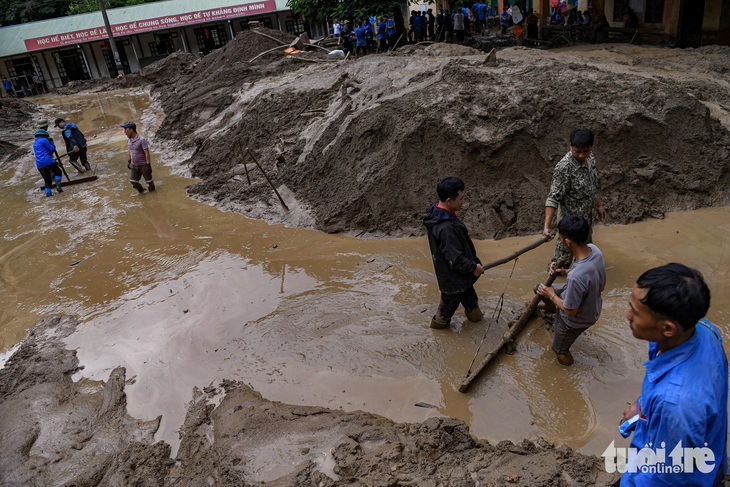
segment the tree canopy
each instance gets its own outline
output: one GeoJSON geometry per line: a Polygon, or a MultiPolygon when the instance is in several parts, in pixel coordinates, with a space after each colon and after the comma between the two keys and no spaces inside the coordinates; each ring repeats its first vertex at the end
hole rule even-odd
{"type": "MultiPolygon", "coordinates": [[[[97,0],[0,0],[0,24],[9,25],[60,17],[101,10],[97,0]]],[[[106,0],[106,8],[121,7],[140,4],[159,0],[106,0]]]]}
{"type": "Polygon", "coordinates": [[[346,1],[336,0],[288,0],[288,6],[295,12],[302,15],[309,23],[323,23],[331,18],[346,19],[364,18],[373,15],[379,15],[383,14],[392,15],[396,10],[400,12],[401,2],[397,0],[350,0],[346,1]]]}

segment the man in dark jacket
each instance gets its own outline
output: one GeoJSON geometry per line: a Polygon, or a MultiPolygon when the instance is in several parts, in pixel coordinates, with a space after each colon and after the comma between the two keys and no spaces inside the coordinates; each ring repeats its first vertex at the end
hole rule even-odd
{"type": "Polygon", "coordinates": [[[441,329],[449,327],[451,318],[460,304],[464,305],[466,317],[473,322],[481,321],[483,315],[478,305],[478,297],[473,286],[484,271],[466,227],[457,217],[456,212],[461,209],[464,199],[464,182],[457,177],[447,177],[437,184],[437,192],[439,201],[430,205],[424,218],[424,224],[427,228],[429,243],[438,283],[441,294],[441,298],[437,313],[431,320],[431,328],[441,329]]]}
{"type": "Polygon", "coordinates": [[[83,134],[76,125],[70,122],[66,122],[63,118],[55,118],[55,126],[61,129],[71,163],[74,167],[78,168],[76,161],[80,158],[85,170],[90,170],[91,168],[87,158],[87,143],[83,134]]]}

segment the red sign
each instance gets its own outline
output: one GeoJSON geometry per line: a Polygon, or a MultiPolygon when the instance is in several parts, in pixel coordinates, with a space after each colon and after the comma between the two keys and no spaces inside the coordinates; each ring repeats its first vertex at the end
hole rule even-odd
{"type": "MultiPolygon", "coordinates": [[[[263,0],[257,2],[178,14],[111,25],[113,36],[121,36],[195,24],[204,23],[276,11],[276,0],[263,0]]],[[[105,39],[108,39],[107,28],[103,26],[94,28],[23,40],[28,51],[47,49],[53,47],[105,39]]]]}

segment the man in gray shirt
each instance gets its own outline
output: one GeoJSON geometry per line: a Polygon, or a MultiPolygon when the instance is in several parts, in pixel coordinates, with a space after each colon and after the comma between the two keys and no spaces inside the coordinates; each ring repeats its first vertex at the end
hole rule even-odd
{"type": "Polygon", "coordinates": [[[554,303],[557,308],[552,346],[557,356],[557,362],[568,367],[573,364],[573,357],[569,350],[578,336],[599,319],[602,307],[602,299],[601,294],[605,287],[606,276],[604,260],[601,252],[595,245],[587,243],[590,232],[589,223],[580,215],[566,215],[558,224],[559,237],[564,246],[573,255],[573,264],[570,269],[556,269],[553,261],[550,270],[551,274],[556,273],[567,277],[567,284],[562,292],[540,284],[537,289],[538,294],[554,303]]]}

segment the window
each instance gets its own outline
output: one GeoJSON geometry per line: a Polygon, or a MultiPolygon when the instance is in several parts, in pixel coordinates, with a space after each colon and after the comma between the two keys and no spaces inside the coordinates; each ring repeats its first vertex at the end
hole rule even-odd
{"type": "Polygon", "coordinates": [[[647,0],[646,4],[646,8],[644,20],[645,23],[663,23],[664,0],[647,0]]]}
{"type": "Polygon", "coordinates": [[[214,50],[223,46],[227,43],[228,39],[225,25],[219,25],[215,26],[198,28],[194,30],[200,52],[206,54],[214,50]]]}
{"type": "Polygon", "coordinates": [[[12,60],[5,60],[6,68],[10,77],[14,77],[18,76],[16,71],[13,63],[12,60]]]}
{"type": "Polygon", "coordinates": [[[300,17],[296,19],[288,20],[285,23],[285,27],[287,32],[293,35],[298,35],[305,31],[304,30],[303,22],[300,17]]]}
{"type": "Polygon", "coordinates": [[[623,16],[626,9],[630,7],[630,0],[614,0],[613,19],[614,22],[623,22],[623,16]]]}
{"type": "Polygon", "coordinates": [[[149,43],[150,53],[151,51],[151,56],[155,56],[171,54],[175,50],[171,34],[155,34],[154,37],[155,41],[149,43]]]}

